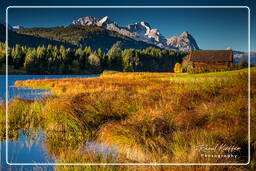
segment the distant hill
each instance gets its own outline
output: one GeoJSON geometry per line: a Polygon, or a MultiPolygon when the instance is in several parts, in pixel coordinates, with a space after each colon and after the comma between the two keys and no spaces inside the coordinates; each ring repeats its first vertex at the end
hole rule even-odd
{"type": "MultiPolygon", "coordinates": [[[[233,51],[233,52],[235,63],[238,63],[242,61],[244,62],[248,62],[248,53],[246,52],[237,51],[233,51]]],[[[250,62],[253,66],[254,65],[256,64],[256,52],[250,52],[250,62]]]]}
{"type": "Polygon", "coordinates": [[[143,41],[135,40],[131,38],[124,35],[118,33],[118,32],[105,29],[105,28],[93,25],[89,26],[78,26],[74,25],[74,26],[63,27],[41,28],[29,28],[21,29],[17,32],[20,34],[29,36],[45,38],[49,40],[70,44],[76,47],[80,47],[89,46],[95,50],[99,48],[106,52],[118,41],[122,42],[121,43],[121,49],[133,48],[138,49],[144,49],[148,47],[154,47],[159,48],[158,46],[143,41]]]}
{"type": "MultiPolygon", "coordinates": [[[[59,46],[62,45],[66,47],[75,48],[76,46],[66,42],[62,42],[54,40],[51,40],[49,39],[36,36],[28,35],[17,33],[11,30],[9,30],[8,33],[8,45],[10,46],[14,46],[17,44],[30,47],[35,47],[43,45],[47,46],[48,45],[55,45],[59,46]]],[[[5,35],[6,29],[5,25],[1,24],[0,25],[0,40],[1,42],[5,42],[5,35]]]]}

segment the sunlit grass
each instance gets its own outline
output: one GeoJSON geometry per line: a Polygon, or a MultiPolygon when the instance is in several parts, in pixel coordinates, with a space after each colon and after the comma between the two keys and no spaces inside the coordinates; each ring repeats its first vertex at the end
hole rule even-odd
{"type": "MultiPolygon", "coordinates": [[[[58,156],[59,161],[66,162],[183,162],[246,162],[248,135],[247,137],[248,115],[248,80],[247,69],[242,70],[197,74],[151,73],[105,73],[98,78],[64,79],[19,81],[14,85],[26,87],[51,89],[54,96],[47,98],[42,101],[35,101],[31,102],[18,99],[13,100],[10,104],[10,118],[13,123],[24,125],[37,125],[34,123],[41,122],[44,130],[69,134],[63,138],[50,133],[46,141],[51,154],[58,156]],[[196,147],[201,144],[214,145],[222,143],[240,146],[242,150],[239,159],[218,159],[210,158],[202,159],[196,147]],[[118,158],[109,158],[87,151],[82,154],[78,147],[85,141],[91,141],[118,148],[118,158]],[[19,118],[24,121],[14,121],[19,118]]],[[[255,103],[256,84],[252,84],[251,89],[251,112],[252,122],[255,123],[256,108],[255,103]]],[[[252,123],[252,139],[253,161],[255,161],[255,128],[252,123]]],[[[255,83],[256,69],[251,67],[251,81],[255,83]]],[[[191,169],[202,169],[209,170],[209,166],[187,168],[191,169]]],[[[125,168],[116,166],[108,168],[112,170],[121,170],[125,168]]],[[[60,170],[70,170],[70,167],[59,167],[60,170]]],[[[255,167],[255,162],[246,168],[255,167]]],[[[162,166],[155,169],[165,169],[162,166]]],[[[82,167],[72,167],[78,170],[82,167]]],[[[91,166],[86,168],[90,170],[91,166]]]]}

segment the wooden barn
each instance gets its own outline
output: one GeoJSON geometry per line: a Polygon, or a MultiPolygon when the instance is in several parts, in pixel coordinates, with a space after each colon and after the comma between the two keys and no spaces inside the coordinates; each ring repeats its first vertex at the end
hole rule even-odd
{"type": "Polygon", "coordinates": [[[191,51],[188,55],[189,60],[191,61],[195,70],[209,69],[210,70],[220,70],[229,68],[230,66],[233,62],[233,54],[232,50],[193,50],[195,51],[191,51]]]}

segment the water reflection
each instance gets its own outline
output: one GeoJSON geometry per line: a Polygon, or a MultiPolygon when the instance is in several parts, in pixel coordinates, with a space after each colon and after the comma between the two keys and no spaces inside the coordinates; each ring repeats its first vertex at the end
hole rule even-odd
{"type": "MultiPolygon", "coordinates": [[[[104,147],[102,143],[99,146],[95,143],[85,143],[85,141],[76,141],[74,136],[72,140],[65,139],[64,132],[47,131],[40,128],[25,129],[23,128],[10,128],[8,134],[9,134],[8,149],[8,161],[11,163],[49,163],[60,162],[60,159],[65,152],[65,150],[71,151],[79,149],[90,149],[90,151],[99,152],[105,152],[105,154],[110,154],[110,150],[108,147],[104,147]],[[65,142],[63,146],[59,145],[65,142]],[[56,140],[56,135],[58,137],[56,140]]],[[[45,96],[50,93],[50,90],[45,90],[25,88],[20,88],[14,87],[15,81],[20,80],[36,79],[55,78],[80,77],[97,77],[97,75],[85,76],[76,75],[68,76],[56,76],[28,75],[18,76],[12,75],[14,76],[9,76],[8,87],[8,96],[10,101],[16,97],[24,99],[31,99],[40,98],[45,96]]],[[[8,168],[15,169],[25,168],[26,169],[32,168],[34,169],[36,168],[32,166],[18,167],[20,166],[8,166],[5,162],[6,144],[4,136],[1,139],[1,163],[0,170],[4,170],[8,168]]],[[[5,76],[0,76],[0,100],[5,103],[5,85],[5,76]]],[[[41,168],[49,170],[53,170],[54,167],[50,166],[45,166],[41,168]]],[[[39,167],[35,167],[37,168],[42,169],[39,167]]]]}
{"type": "Polygon", "coordinates": [[[86,142],[84,146],[82,151],[84,151],[88,150],[94,153],[102,154],[108,156],[113,157],[111,158],[116,158],[118,154],[118,148],[114,146],[111,147],[104,144],[105,143],[90,142],[86,142]]]}
{"type": "MultiPolygon", "coordinates": [[[[29,161],[32,163],[43,163],[47,162],[51,163],[55,162],[54,158],[49,156],[46,150],[42,148],[43,146],[43,136],[44,138],[42,131],[34,130],[32,129],[28,130],[20,129],[16,131],[10,131],[10,134],[12,134],[12,139],[8,141],[8,162],[11,163],[26,163],[29,161]]],[[[49,171],[54,170],[54,167],[49,165],[50,166],[13,166],[7,165],[5,156],[6,152],[6,141],[1,141],[1,161],[0,170],[9,170],[7,169],[16,170],[45,170],[49,171]]]]}
{"type": "Polygon", "coordinates": [[[12,163],[26,163],[29,161],[32,163],[48,163],[46,162],[52,163],[55,161],[53,157],[49,156],[48,152],[44,149],[43,148],[43,138],[44,138],[43,134],[41,130],[37,131],[31,129],[29,130],[20,129],[19,132],[19,139],[16,141],[8,141],[8,161],[12,163]]]}
{"type": "Polygon", "coordinates": [[[9,86],[8,91],[9,97],[8,95],[9,100],[10,100],[16,97],[24,99],[32,99],[30,100],[37,98],[41,98],[46,95],[49,95],[50,94],[50,90],[35,89],[23,88],[13,86],[9,86]]]}
{"type": "MultiPolygon", "coordinates": [[[[98,75],[9,75],[8,78],[8,99],[10,100],[14,98],[15,97],[19,97],[25,99],[31,99],[40,98],[44,96],[46,94],[50,92],[50,90],[35,89],[25,88],[19,88],[14,86],[14,83],[17,81],[27,80],[40,79],[50,79],[69,78],[85,78],[98,77],[98,75]]],[[[4,75],[0,75],[0,101],[1,101],[5,102],[6,98],[6,76],[4,75]]]]}

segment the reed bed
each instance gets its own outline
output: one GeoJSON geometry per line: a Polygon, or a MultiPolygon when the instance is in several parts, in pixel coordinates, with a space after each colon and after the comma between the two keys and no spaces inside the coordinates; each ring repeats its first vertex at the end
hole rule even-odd
{"type": "MultiPolygon", "coordinates": [[[[227,162],[234,163],[247,161],[247,144],[248,138],[247,134],[248,120],[248,83],[247,70],[232,71],[200,74],[149,73],[106,73],[97,78],[65,79],[17,81],[15,86],[51,89],[53,96],[46,98],[42,101],[27,102],[16,99],[10,102],[10,119],[17,118],[31,121],[17,124],[29,125],[33,122],[40,122],[43,128],[48,131],[65,133],[64,139],[60,138],[49,133],[47,149],[62,162],[88,162],[92,163],[107,162],[135,163],[152,162],[171,163],[176,162],[180,163],[195,162],[199,163],[204,162],[227,162]],[[242,148],[237,159],[202,158],[197,148],[201,144],[211,145],[222,144],[236,145],[242,148]],[[87,151],[81,154],[80,145],[85,141],[102,143],[110,147],[118,147],[118,155],[113,158],[87,151]]],[[[252,161],[249,166],[237,167],[219,166],[218,170],[249,170],[255,168],[255,142],[256,137],[255,130],[256,92],[256,84],[252,84],[251,88],[252,146],[252,161]]],[[[108,166],[97,167],[87,166],[87,170],[101,169],[112,170],[179,170],[181,167],[153,166],[130,167],[120,166],[108,166]]],[[[211,166],[187,166],[187,170],[212,170],[211,166]]],[[[56,170],[81,170],[86,167],[75,166],[71,167],[61,166],[56,170]]],[[[252,67],[251,78],[252,83],[256,83],[256,69],[252,67]]]]}

